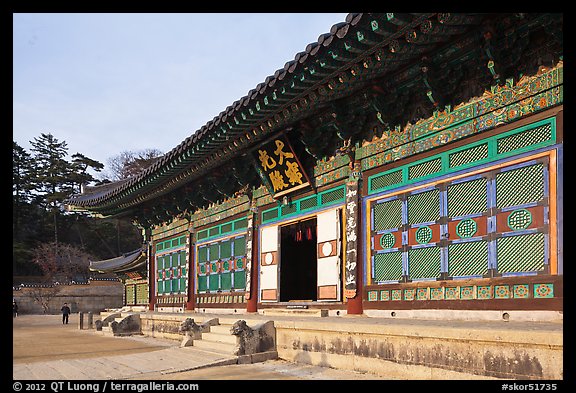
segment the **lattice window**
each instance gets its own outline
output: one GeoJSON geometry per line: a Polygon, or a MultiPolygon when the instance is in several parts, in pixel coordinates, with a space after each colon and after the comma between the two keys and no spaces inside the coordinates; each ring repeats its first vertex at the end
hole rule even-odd
{"type": "Polygon", "coordinates": [[[340,188],[339,188],[325,192],[321,195],[321,204],[325,204],[337,201],[338,200],[343,199],[345,196],[345,191],[344,187],[340,188]]]}
{"type": "Polygon", "coordinates": [[[403,271],[402,260],[402,253],[398,251],[399,252],[392,252],[377,254],[374,257],[374,281],[378,282],[387,281],[397,281],[401,279],[403,271]]]}
{"type": "Polygon", "coordinates": [[[447,190],[448,206],[448,216],[455,217],[484,212],[487,208],[487,180],[483,178],[452,184],[448,186],[447,190]]]}
{"type": "Polygon", "coordinates": [[[497,241],[497,256],[498,272],[502,273],[519,272],[535,272],[542,271],[544,267],[545,253],[545,236],[542,232],[534,234],[511,236],[499,238],[497,241]]]}
{"type": "Polygon", "coordinates": [[[281,207],[281,213],[282,215],[286,215],[297,212],[297,208],[296,204],[292,204],[290,205],[286,205],[281,207]]]}
{"type": "Polygon", "coordinates": [[[314,197],[303,199],[300,202],[300,209],[303,210],[315,207],[317,206],[317,198],[315,195],[314,197]]]}
{"type": "Polygon", "coordinates": [[[433,189],[428,191],[413,194],[408,197],[408,224],[412,224],[437,221],[440,218],[439,189],[433,189]]]}
{"type": "Polygon", "coordinates": [[[486,275],[488,271],[488,242],[484,241],[471,241],[467,242],[450,244],[448,247],[448,259],[449,263],[448,268],[448,272],[450,276],[458,277],[471,276],[479,276],[486,275]]]}
{"type": "Polygon", "coordinates": [[[460,150],[449,154],[449,167],[452,168],[473,163],[474,162],[483,160],[488,158],[488,143],[479,145],[464,150],[460,150]]]}
{"type": "Polygon", "coordinates": [[[497,144],[497,153],[499,154],[506,153],[532,145],[538,144],[550,140],[552,136],[552,126],[550,122],[541,126],[498,139],[497,144]]]}
{"type": "Polygon", "coordinates": [[[133,285],[126,285],[125,288],[125,299],[126,305],[134,305],[135,303],[135,286],[133,285]]]}
{"type": "Polygon", "coordinates": [[[380,189],[384,189],[396,184],[400,184],[402,181],[402,170],[396,170],[398,171],[391,172],[374,177],[371,181],[371,191],[379,190],[380,189]]]}
{"type": "Polygon", "coordinates": [[[198,283],[197,288],[199,293],[208,292],[225,291],[229,291],[233,289],[241,290],[245,288],[246,283],[244,265],[244,261],[246,257],[246,236],[239,236],[218,240],[198,246],[198,270],[197,277],[198,283]]]}
{"type": "Polygon", "coordinates": [[[529,203],[541,201],[544,196],[544,167],[541,163],[501,172],[496,175],[496,199],[498,208],[504,208],[514,206],[523,205],[529,203]]]}
{"type": "MultiPolygon", "coordinates": [[[[385,197],[370,203],[371,217],[372,261],[371,282],[380,282],[400,280],[404,274],[410,280],[435,279],[444,276],[459,278],[487,276],[493,268],[495,273],[506,275],[529,274],[545,271],[548,260],[549,235],[547,231],[548,169],[546,160],[517,162],[509,167],[496,166],[469,178],[448,179],[432,184],[421,183],[423,187],[403,196],[385,197]]],[[[478,145],[472,151],[461,150],[462,155],[453,157],[452,164],[464,165],[464,154],[476,154],[474,160],[481,160],[485,151],[483,145],[478,145]]],[[[536,138],[535,133],[516,138],[518,144],[525,143],[529,136],[536,138]]],[[[541,139],[549,138],[545,134],[541,139]]]]}
{"type": "Polygon", "coordinates": [[[231,222],[223,225],[222,224],[221,231],[224,233],[232,231],[233,224],[231,222]]]}
{"type": "Polygon", "coordinates": [[[376,204],[373,209],[374,221],[374,230],[377,231],[396,228],[400,227],[402,224],[402,201],[398,199],[392,200],[376,204]]]}
{"type": "Polygon", "coordinates": [[[436,173],[440,172],[442,169],[442,160],[440,157],[435,159],[418,164],[413,165],[409,167],[408,172],[408,179],[413,179],[422,177],[430,175],[436,173]]]}
{"type": "Polygon", "coordinates": [[[278,218],[278,208],[277,208],[263,212],[262,217],[264,222],[278,218]]]}
{"type": "Polygon", "coordinates": [[[186,235],[158,242],[156,249],[162,250],[156,254],[156,291],[158,295],[174,293],[185,293],[187,289],[187,270],[186,235]]]}
{"type": "Polygon", "coordinates": [[[148,302],[148,291],[149,289],[148,284],[144,283],[140,284],[136,284],[136,303],[140,305],[147,304],[148,302]]]}
{"type": "Polygon", "coordinates": [[[436,278],[440,276],[441,258],[440,248],[432,246],[432,247],[415,248],[408,250],[409,276],[411,279],[436,278]]]}

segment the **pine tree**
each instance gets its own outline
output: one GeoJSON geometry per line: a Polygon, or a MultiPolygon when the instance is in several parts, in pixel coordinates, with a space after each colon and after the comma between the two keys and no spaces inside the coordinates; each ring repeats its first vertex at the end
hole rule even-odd
{"type": "Polygon", "coordinates": [[[60,142],[51,134],[46,134],[42,133],[40,137],[30,142],[32,146],[32,151],[34,154],[35,173],[34,180],[34,189],[36,196],[36,202],[53,215],[54,235],[54,241],[57,246],[58,242],[58,230],[57,219],[60,212],[63,211],[63,200],[73,193],[72,183],[69,177],[73,171],[72,165],[64,159],[68,155],[68,150],[66,142],[60,142]]]}
{"type": "Polygon", "coordinates": [[[17,240],[20,236],[20,229],[21,221],[25,213],[24,211],[27,205],[32,200],[32,188],[31,186],[33,170],[31,157],[29,153],[15,142],[13,142],[13,228],[13,237],[17,240]]]}

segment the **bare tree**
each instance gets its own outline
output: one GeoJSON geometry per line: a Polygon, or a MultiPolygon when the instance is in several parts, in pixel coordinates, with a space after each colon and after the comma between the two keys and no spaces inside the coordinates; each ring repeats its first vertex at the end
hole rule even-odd
{"type": "Polygon", "coordinates": [[[58,280],[67,281],[72,281],[78,279],[83,280],[88,278],[90,260],[95,258],[78,247],[68,244],[59,244],[57,248],[53,242],[51,243],[43,243],[34,249],[33,254],[33,262],[39,266],[42,271],[47,282],[53,282],[58,280]]]}
{"type": "Polygon", "coordinates": [[[157,159],[164,154],[158,149],[144,149],[137,151],[124,151],[117,155],[109,158],[107,161],[107,170],[103,176],[112,181],[122,180],[133,176],[152,165],[157,159]]]}
{"type": "Polygon", "coordinates": [[[34,301],[40,305],[44,314],[50,314],[50,301],[60,292],[61,286],[57,285],[57,286],[51,285],[53,286],[43,286],[35,287],[29,292],[34,301]]]}

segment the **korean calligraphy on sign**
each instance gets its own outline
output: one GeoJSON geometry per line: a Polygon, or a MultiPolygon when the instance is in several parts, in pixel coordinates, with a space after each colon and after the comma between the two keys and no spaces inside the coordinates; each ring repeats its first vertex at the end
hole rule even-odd
{"type": "Polygon", "coordinates": [[[349,299],[354,298],[357,293],[357,276],[356,269],[358,261],[357,248],[358,222],[358,212],[359,194],[358,196],[360,173],[360,163],[357,161],[352,164],[352,170],[350,178],[346,185],[346,248],[345,271],[345,297],[349,299]]]}
{"type": "Polygon", "coordinates": [[[287,139],[283,137],[278,137],[253,151],[259,168],[270,184],[274,197],[280,196],[304,187],[310,184],[307,176],[287,139]]]}

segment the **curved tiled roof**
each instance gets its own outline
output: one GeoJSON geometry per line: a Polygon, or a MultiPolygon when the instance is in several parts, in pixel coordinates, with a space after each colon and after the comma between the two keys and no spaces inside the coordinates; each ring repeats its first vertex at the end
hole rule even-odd
{"type": "MultiPolygon", "coordinates": [[[[72,196],[66,203],[88,210],[103,211],[112,207],[126,208],[157,197],[201,175],[223,159],[232,157],[238,150],[252,144],[263,135],[288,125],[294,114],[307,109],[312,101],[329,100],[321,93],[323,88],[333,89],[330,81],[343,71],[355,66],[368,67],[369,56],[373,56],[379,50],[386,49],[378,61],[402,64],[412,59],[399,54],[413,49],[417,55],[429,47],[427,40],[437,43],[449,40],[452,35],[460,33],[470,24],[478,24],[482,17],[477,14],[441,14],[435,13],[375,14],[349,13],[344,21],[333,25],[328,33],[321,34],[316,41],[308,44],[304,51],[298,53],[282,67],[266,78],[243,97],[233,103],[142,172],[124,181],[87,189],[81,194],[72,196]],[[425,36],[422,42],[415,38],[425,36]]],[[[377,75],[375,71],[364,78],[368,79],[377,75]]],[[[382,66],[378,63],[373,69],[382,66]]]]}
{"type": "Polygon", "coordinates": [[[90,261],[89,271],[104,273],[118,273],[137,270],[138,269],[146,266],[147,260],[146,248],[141,248],[110,259],[95,261],[90,261]]]}

